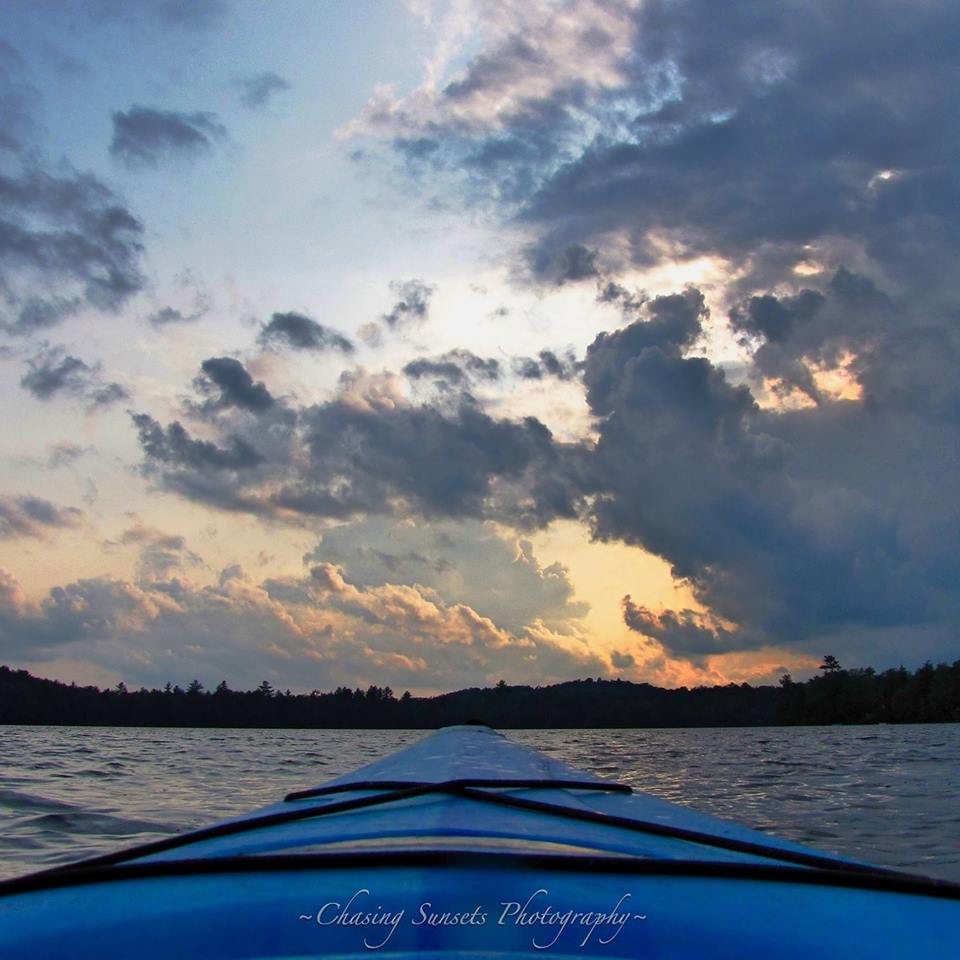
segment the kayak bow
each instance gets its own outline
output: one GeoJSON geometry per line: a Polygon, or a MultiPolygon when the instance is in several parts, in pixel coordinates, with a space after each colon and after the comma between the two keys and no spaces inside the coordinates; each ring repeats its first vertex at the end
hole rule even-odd
{"type": "Polygon", "coordinates": [[[960,886],[832,856],[591,777],[482,726],[447,727],[405,749],[319,787],[300,791],[262,810],[212,826],[0,883],[0,957],[137,956],[143,960],[181,956],[288,958],[310,956],[528,956],[543,955],[665,958],[828,957],[859,958],[960,955],[960,886]]]}

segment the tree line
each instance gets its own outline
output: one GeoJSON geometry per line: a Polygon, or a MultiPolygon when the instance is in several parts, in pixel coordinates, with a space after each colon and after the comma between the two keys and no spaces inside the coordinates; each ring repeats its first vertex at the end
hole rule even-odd
{"type": "Polygon", "coordinates": [[[428,729],[450,724],[479,721],[502,728],[658,727],[951,722],[960,721],[960,659],[951,664],[925,664],[913,672],[901,667],[880,672],[870,669],[845,669],[829,654],[816,677],[797,683],[786,673],[777,686],[732,683],[724,686],[666,689],[643,683],[589,678],[546,686],[511,685],[502,679],[495,687],[467,689],[431,697],[396,696],[390,687],[346,688],[300,695],[274,689],[268,681],[249,691],[232,691],[224,680],[211,692],[196,679],[183,688],[169,683],[163,688],[130,690],[122,683],[108,690],[33,677],[26,671],[0,666],[0,724],[147,726],[428,729]]]}

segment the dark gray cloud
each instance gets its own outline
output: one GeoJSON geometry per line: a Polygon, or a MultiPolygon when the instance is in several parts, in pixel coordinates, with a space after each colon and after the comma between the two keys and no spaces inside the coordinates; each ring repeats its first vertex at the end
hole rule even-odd
{"type": "Polygon", "coordinates": [[[308,316],[294,312],[273,313],[271,320],[263,326],[258,338],[262,344],[282,343],[294,349],[312,351],[337,350],[346,354],[352,353],[355,348],[351,341],[336,331],[322,325],[308,316]]]}
{"type": "Polygon", "coordinates": [[[38,353],[27,361],[28,372],[21,378],[20,385],[38,399],[49,400],[59,395],[85,400],[89,409],[108,406],[129,396],[128,391],[120,383],[104,380],[100,363],[90,365],[75,356],[67,354],[62,347],[44,345],[38,353]]]}
{"type": "Polygon", "coordinates": [[[81,392],[86,386],[86,379],[90,369],[87,364],[75,357],[60,354],[60,355],[40,357],[27,362],[31,369],[21,380],[21,385],[39,399],[50,399],[54,394],[65,390],[72,393],[81,392]]]}
{"type": "Polygon", "coordinates": [[[862,237],[866,254],[892,278],[919,289],[916,267],[927,277],[943,263],[943,248],[956,249],[959,237],[948,213],[958,197],[958,179],[944,167],[960,139],[953,92],[960,68],[948,52],[960,34],[960,18],[951,3],[933,3],[916,10],[883,2],[866,24],[856,3],[832,2],[816,18],[806,17],[804,4],[786,3],[762,14],[749,4],[736,4],[716,31],[708,25],[709,3],[694,0],[682,3],[650,2],[638,10],[632,73],[624,91],[641,105],[619,136],[597,137],[576,160],[546,169],[523,205],[522,220],[542,231],[531,256],[538,272],[574,243],[590,245],[611,232],[626,231],[631,262],[650,266],[663,256],[651,238],[668,235],[689,255],[718,254],[753,266],[748,278],[757,285],[789,279],[793,264],[804,258],[808,245],[827,245],[832,236],[862,237]]]}
{"type": "Polygon", "coordinates": [[[391,289],[399,298],[388,313],[383,315],[383,320],[390,329],[399,329],[423,323],[428,317],[430,300],[435,289],[417,278],[406,281],[395,281],[391,283],[391,289]]]}
{"type": "Polygon", "coordinates": [[[822,307],[824,302],[823,296],[812,290],[805,290],[795,296],[780,299],[771,295],[751,297],[744,306],[734,309],[731,313],[731,326],[734,331],[749,337],[761,338],[773,344],[787,340],[798,326],[809,322],[822,307]]]}
{"type": "Polygon", "coordinates": [[[33,117],[36,95],[24,78],[30,74],[20,55],[0,41],[0,102],[4,116],[4,131],[0,136],[0,281],[5,303],[0,313],[0,331],[25,337],[52,327],[85,306],[114,311],[143,286],[144,280],[139,268],[142,251],[142,224],[105,185],[91,175],[77,172],[64,162],[54,169],[30,143],[36,133],[33,117]]]}
{"type": "Polygon", "coordinates": [[[894,297],[880,290],[872,280],[841,267],[820,291],[804,290],[789,296],[757,295],[735,305],[729,314],[731,327],[752,350],[751,379],[771,383],[775,392],[799,391],[818,404],[824,399],[812,373],[817,367],[836,368],[846,358],[865,400],[875,414],[910,411],[917,415],[956,417],[957,395],[949,369],[960,348],[953,310],[937,309],[917,298],[894,297]]]}
{"type": "Polygon", "coordinates": [[[601,272],[598,263],[598,251],[577,243],[572,243],[555,253],[551,251],[533,253],[533,264],[535,273],[542,277],[548,278],[558,285],[590,279],[598,278],[601,272]]]}
{"type": "Polygon", "coordinates": [[[78,310],[83,302],[78,296],[69,298],[56,296],[45,298],[31,296],[24,300],[19,307],[14,321],[7,326],[7,332],[24,335],[45,330],[58,324],[78,310]]]}
{"type": "Polygon", "coordinates": [[[495,382],[501,378],[501,365],[497,359],[480,357],[468,350],[457,349],[433,358],[419,358],[406,364],[403,369],[404,374],[412,380],[429,379],[437,385],[448,388],[466,386],[473,381],[495,382]]]}
{"type": "MultiPolygon", "coordinates": [[[[494,383],[501,380],[504,375],[504,367],[498,359],[491,357],[481,357],[467,350],[457,349],[432,358],[421,357],[407,363],[402,372],[412,380],[428,380],[443,390],[462,390],[469,393],[469,387],[478,382],[494,383]]],[[[570,351],[561,356],[550,350],[541,350],[536,358],[526,357],[515,357],[510,359],[509,368],[515,376],[527,380],[542,380],[552,378],[563,380],[570,380],[576,377],[582,365],[570,351]]]]}
{"type": "Polygon", "coordinates": [[[954,211],[960,198],[960,177],[952,161],[960,144],[960,117],[955,100],[960,64],[951,53],[960,39],[960,14],[954,4],[938,0],[917,7],[881,0],[866,19],[855,0],[833,0],[811,17],[805,0],[782,3],[771,11],[746,2],[732,4],[722,23],[714,23],[709,0],[658,0],[638,5],[570,0],[560,6],[581,35],[571,38],[551,8],[532,6],[527,19],[490,16],[499,24],[454,80],[433,95],[419,92],[397,102],[382,97],[368,107],[362,128],[396,150],[430,194],[452,185],[463,199],[497,209],[535,235],[527,256],[534,276],[552,282],[593,276],[599,262],[644,267],[681,256],[720,255],[743,270],[738,283],[744,294],[793,280],[797,262],[822,256],[832,272],[854,251],[893,283],[921,294],[941,285],[960,247],[954,211]],[[570,53],[591,37],[575,59],[570,53]]]}
{"type": "Polygon", "coordinates": [[[39,497],[0,495],[0,540],[8,540],[26,537],[44,539],[54,530],[79,526],[84,513],[76,508],[59,506],[39,497]]]}
{"type": "Polygon", "coordinates": [[[518,524],[538,523],[540,513],[573,515],[572,495],[548,429],[532,417],[519,422],[497,421],[466,401],[452,413],[443,413],[429,406],[358,409],[343,403],[321,404],[304,412],[304,442],[311,458],[302,483],[284,490],[274,498],[277,505],[320,515],[342,516],[364,512],[390,512],[404,504],[422,514],[444,516],[510,515],[518,524]],[[499,485],[513,481],[525,487],[522,498],[499,485]]]}
{"type": "Polygon", "coordinates": [[[390,289],[398,299],[386,314],[381,315],[380,322],[370,322],[363,324],[357,332],[360,339],[370,347],[375,348],[382,345],[385,330],[402,330],[423,324],[429,316],[430,301],[436,289],[419,279],[412,279],[407,281],[394,280],[390,284],[390,289]]]}
{"type": "Polygon", "coordinates": [[[561,357],[553,351],[547,350],[541,350],[536,359],[525,357],[513,358],[512,365],[514,373],[522,379],[533,380],[541,380],[551,378],[562,380],[571,380],[576,376],[581,366],[571,351],[561,357]]]}
{"type": "Polygon", "coordinates": [[[132,417],[148,466],[168,465],[174,469],[202,472],[207,471],[238,471],[249,470],[263,463],[263,458],[248,442],[237,436],[228,437],[224,446],[191,437],[181,423],[175,421],[164,428],[147,414],[134,414],[132,417]]]}
{"type": "MultiPolygon", "coordinates": [[[[697,337],[703,314],[698,295],[689,290],[683,297],[654,300],[644,310],[651,318],[597,338],[587,354],[584,378],[592,411],[602,418],[587,470],[595,497],[589,515],[595,536],[640,545],[670,561],[675,577],[686,582],[709,613],[653,611],[627,601],[623,612],[629,626],[664,644],[673,654],[695,660],[714,653],[779,644],[815,650],[828,640],[842,649],[852,631],[941,630],[956,611],[944,579],[960,568],[960,515],[944,492],[960,480],[951,432],[947,391],[938,391],[938,403],[913,391],[873,394],[863,375],[864,397],[859,401],[825,398],[818,406],[792,410],[760,409],[746,386],[734,386],[710,361],[683,352],[697,337]]],[[[796,299],[776,307],[767,301],[745,307],[743,324],[757,332],[759,315],[792,356],[830,347],[810,326],[823,321],[823,333],[831,330],[828,318],[850,294],[850,278],[843,278],[813,313],[798,310],[804,321],[782,323],[781,310],[798,312],[796,299]],[[792,348],[794,336],[810,346],[792,348]]],[[[875,372],[876,350],[863,352],[864,371],[875,372]]],[[[860,640],[856,656],[870,656],[860,640]]],[[[863,298],[870,288],[852,283],[863,298]]]]}
{"type": "Polygon", "coordinates": [[[438,385],[445,386],[460,386],[466,379],[466,374],[462,366],[452,359],[439,359],[419,358],[404,365],[403,371],[406,376],[413,380],[429,379],[438,385]]]}
{"type": "Polygon", "coordinates": [[[7,171],[0,175],[0,283],[5,289],[7,319],[0,322],[8,333],[26,335],[54,326],[84,305],[101,310],[115,310],[143,287],[144,279],[140,270],[143,226],[97,178],[64,168],[50,174],[30,152],[15,155],[7,171]],[[49,292],[39,297],[36,292],[39,287],[49,292]]]}
{"type": "Polygon", "coordinates": [[[633,317],[640,309],[648,298],[641,291],[630,291],[617,282],[609,280],[602,280],[598,283],[597,302],[601,303],[618,305],[625,317],[633,317]]]}
{"type": "MultiPolygon", "coordinates": [[[[429,516],[494,516],[525,527],[536,526],[555,516],[574,516],[576,493],[571,474],[574,466],[565,464],[549,430],[534,417],[518,421],[496,420],[481,410],[467,393],[445,410],[428,404],[408,405],[374,393],[361,401],[347,393],[328,402],[296,410],[284,406],[263,430],[253,418],[212,424],[222,432],[220,443],[193,438],[178,421],[165,428],[144,413],[134,417],[148,472],[162,484],[185,495],[221,507],[267,514],[343,517],[366,513],[396,513],[410,510],[429,516]]],[[[238,388],[243,396],[256,387],[230,365],[230,375],[242,381],[238,388]]],[[[210,409],[204,403],[191,408],[194,415],[206,417],[210,409]]],[[[231,400],[226,406],[243,406],[231,400]]]]}
{"type": "Polygon", "coordinates": [[[113,113],[113,138],[110,145],[111,154],[129,166],[157,166],[161,161],[178,156],[193,157],[210,151],[215,144],[226,139],[226,129],[213,114],[204,112],[184,113],[134,105],[127,112],[117,111],[113,113]]]}
{"type": "Polygon", "coordinates": [[[143,226],[117,195],[94,176],[74,170],[68,162],[51,163],[35,145],[39,130],[34,115],[38,97],[28,80],[31,71],[18,53],[0,40],[0,111],[4,117],[0,141],[0,285],[4,300],[0,313],[0,331],[25,336],[52,327],[85,305],[100,310],[115,310],[144,286],[141,268],[143,226]]]}
{"type": "MultiPolygon", "coordinates": [[[[353,129],[384,139],[423,192],[433,198],[446,176],[473,202],[500,204],[512,209],[522,205],[551,169],[579,154],[587,129],[608,126],[594,115],[584,122],[596,103],[614,95],[623,82],[624,67],[634,26],[632,4],[619,0],[565,0],[561,4],[545,3],[503,4],[486,7],[476,36],[471,38],[470,53],[459,72],[436,90],[421,89],[398,101],[385,92],[374,97],[353,129]]],[[[573,266],[575,275],[590,266],[573,266]]]]}
{"type": "Polygon", "coordinates": [[[611,664],[616,669],[628,670],[636,667],[636,661],[633,655],[627,652],[613,650],[611,653],[611,664]]]}
{"type": "Polygon", "coordinates": [[[263,413],[274,407],[276,401],[263,382],[255,381],[240,361],[227,357],[215,357],[204,360],[201,366],[201,374],[194,383],[198,391],[209,398],[204,405],[206,410],[234,407],[256,413],[263,413]]]}
{"type": "Polygon", "coordinates": [[[705,618],[690,610],[655,612],[644,606],[633,602],[629,594],[622,600],[624,621],[629,628],[658,641],[674,655],[699,662],[708,655],[723,653],[739,645],[741,641],[732,637],[729,631],[718,624],[706,622],[705,618]]]}
{"type": "Polygon", "coordinates": [[[270,70],[262,73],[237,79],[236,84],[240,92],[240,99],[244,106],[251,109],[259,109],[265,107],[270,100],[278,93],[290,89],[290,84],[282,77],[270,70]]]}
{"type": "Polygon", "coordinates": [[[150,314],[147,318],[148,322],[156,327],[160,327],[173,324],[194,323],[203,317],[205,311],[197,311],[186,314],[177,308],[167,306],[159,309],[150,314]]]}
{"type": "Polygon", "coordinates": [[[646,304],[643,318],[616,332],[599,334],[588,350],[584,376],[589,404],[594,413],[603,417],[612,411],[614,400],[613,395],[627,368],[650,347],[667,360],[679,360],[700,336],[707,311],[703,296],[698,290],[690,289],[683,293],[659,297],[646,304]]]}

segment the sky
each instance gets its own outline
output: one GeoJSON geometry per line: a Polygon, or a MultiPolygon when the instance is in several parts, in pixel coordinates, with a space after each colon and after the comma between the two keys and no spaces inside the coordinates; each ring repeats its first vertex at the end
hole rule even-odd
{"type": "Polygon", "coordinates": [[[584,677],[615,677],[667,686],[775,681],[814,675],[825,652],[851,667],[916,666],[960,657],[960,167],[960,6],[945,2],[859,2],[658,0],[372,0],[348,4],[307,0],[7,0],[0,16],[0,661],[47,677],[101,685],[270,684],[297,692],[376,684],[423,695],[498,682],[541,685],[584,677]]]}

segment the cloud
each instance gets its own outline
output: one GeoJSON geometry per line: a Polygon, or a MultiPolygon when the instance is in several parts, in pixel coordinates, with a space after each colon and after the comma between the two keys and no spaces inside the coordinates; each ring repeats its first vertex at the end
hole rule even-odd
{"type": "Polygon", "coordinates": [[[636,661],[633,655],[627,652],[613,650],[611,654],[611,663],[614,668],[624,670],[633,669],[636,665],[636,661]]]}
{"type": "MultiPolygon", "coordinates": [[[[594,538],[637,545],[667,560],[676,579],[688,585],[703,611],[659,611],[628,607],[633,626],[677,656],[699,663],[722,652],[771,648],[809,650],[829,642],[842,652],[846,638],[898,629],[943,631],[958,611],[948,586],[960,572],[960,515],[950,493],[960,481],[956,459],[949,456],[956,419],[956,391],[945,367],[960,353],[941,328],[905,340],[895,321],[910,304],[895,303],[852,274],[838,274],[816,301],[802,294],[736,307],[748,350],[760,349],[769,336],[796,363],[832,357],[865,330],[870,332],[848,374],[861,392],[850,400],[823,390],[821,403],[804,407],[762,406],[746,383],[733,383],[718,365],[698,353],[710,315],[702,292],[694,289],[637,302],[632,323],[597,336],[577,368],[593,420],[591,440],[560,444],[536,418],[517,420],[490,416],[466,389],[472,355],[461,352],[415,363],[406,375],[438,378],[450,387],[430,402],[413,403],[390,376],[351,372],[332,399],[305,408],[279,404],[286,417],[263,429],[251,410],[229,403],[203,425],[209,440],[194,437],[177,421],[166,428],[143,414],[137,418],[146,471],[159,486],[211,506],[290,521],[412,516],[436,522],[496,520],[522,530],[542,527],[561,516],[589,523],[594,538]],[[921,371],[941,362],[942,377],[924,382],[921,371]]],[[[389,583],[391,564],[401,578],[441,588],[451,559],[440,547],[404,534],[395,550],[375,526],[362,529],[373,553],[361,558],[343,547],[324,558],[358,576],[389,583]]],[[[488,568],[475,583],[493,580],[488,568]]]]}
{"type": "Polygon", "coordinates": [[[4,118],[4,130],[0,134],[0,281],[4,302],[0,314],[0,331],[23,337],[51,328],[85,307],[114,312],[145,285],[140,264],[143,248],[143,225],[112,190],[91,174],[77,171],[67,161],[49,162],[35,143],[40,130],[34,115],[39,95],[28,82],[29,68],[20,55],[8,45],[0,41],[0,105],[4,118]]]}
{"type": "Polygon", "coordinates": [[[435,287],[428,285],[418,278],[405,281],[395,280],[390,282],[390,289],[398,298],[391,309],[380,317],[381,323],[371,322],[363,324],[357,332],[358,337],[371,348],[376,348],[382,345],[385,330],[402,330],[423,324],[428,318],[430,301],[435,291],[435,287]]]}
{"type": "Polygon", "coordinates": [[[261,344],[283,344],[293,349],[318,352],[329,350],[337,350],[345,354],[354,352],[354,345],[349,339],[305,315],[294,312],[273,313],[271,320],[263,326],[258,338],[261,344]]]}
{"type": "Polygon", "coordinates": [[[250,109],[262,109],[278,93],[290,89],[290,84],[282,77],[270,70],[262,73],[241,78],[235,82],[240,92],[241,104],[250,109]]]}
{"type": "Polygon", "coordinates": [[[186,540],[182,535],[169,534],[139,522],[124,530],[116,542],[107,541],[106,546],[111,547],[115,545],[126,546],[132,545],[138,547],[138,583],[143,584],[152,581],[169,579],[171,574],[189,566],[194,567],[202,565],[202,559],[189,548],[186,540]]]}
{"type": "Polygon", "coordinates": [[[405,281],[392,281],[391,290],[399,297],[391,310],[381,318],[390,329],[399,329],[423,323],[428,317],[430,300],[436,289],[417,279],[405,281]]]}
{"type": "Polygon", "coordinates": [[[77,312],[84,302],[78,297],[64,297],[54,296],[46,298],[31,296],[21,302],[14,321],[6,326],[7,332],[19,335],[25,335],[44,330],[57,325],[68,317],[77,312]]]}
{"type": "Polygon", "coordinates": [[[915,9],[884,0],[866,22],[857,3],[840,0],[812,18],[799,3],[781,4],[769,15],[748,3],[735,3],[721,25],[711,23],[709,0],[653,0],[643,3],[572,1],[485,5],[441,62],[459,65],[454,73],[435,74],[406,96],[382,87],[343,136],[364,139],[363,150],[372,156],[377,142],[402,160],[402,168],[429,196],[483,207],[517,223],[532,240],[525,253],[534,278],[555,282],[591,274],[595,265],[647,268],[680,259],[722,257],[738,272],[741,292],[765,291],[797,279],[795,271],[864,266],[919,295],[943,284],[960,245],[952,215],[960,184],[951,160],[960,141],[960,125],[951,94],[959,69],[948,53],[960,35],[960,17],[953,5],[939,0],[915,9]]]}
{"type": "Polygon", "coordinates": [[[531,188],[530,174],[556,154],[559,139],[567,147],[583,139],[585,117],[592,101],[606,91],[619,89],[625,82],[635,26],[632,15],[635,4],[628,2],[595,3],[573,0],[560,4],[518,1],[482,5],[475,16],[476,32],[458,38],[465,49],[457,51],[467,64],[452,75],[441,76],[435,68],[425,83],[408,96],[398,97],[390,87],[379,88],[359,119],[345,128],[342,136],[379,136],[390,141],[394,149],[409,162],[435,174],[439,170],[452,170],[490,185],[498,197],[509,200],[531,188]]]}
{"type": "Polygon", "coordinates": [[[116,310],[143,287],[144,279],[140,271],[143,225],[105,185],[91,175],[76,172],[64,165],[55,174],[48,171],[31,151],[14,154],[6,171],[0,177],[0,283],[5,289],[6,319],[0,319],[0,327],[12,335],[28,335],[51,328],[84,306],[107,311],[116,310]]]}
{"type": "MultiPolygon", "coordinates": [[[[457,391],[469,397],[469,388],[476,383],[492,384],[501,381],[505,373],[504,367],[499,360],[493,357],[481,357],[471,351],[463,349],[454,349],[435,357],[419,357],[407,363],[403,368],[404,375],[412,381],[428,380],[441,391],[457,391]]],[[[515,357],[510,359],[509,368],[516,377],[526,380],[544,380],[552,377],[561,380],[570,380],[576,377],[581,366],[569,350],[563,357],[550,350],[541,350],[537,358],[515,357]]]]}
{"type": "Polygon", "coordinates": [[[363,512],[391,512],[411,509],[429,516],[508,516],[519,525],[529,525],[540,512],[574,511],[549,431],[533,417],[516,422],[493,419],[466,401],[448,414],[426,405],[365,410],[334,402],[313,407],[303,413],[303,441],[309,456],[298,483],[279,492],[273,499],[277,505],[318,515],[343,516],[363,512]]]}
{"type": "Polygon", "coordinates": [[[192,438],[180,422],[175,421],[164,428],[147,414],[133,414],[132,418],[138,432],[139,441],[150,466],[155,468],[161,465],[169,465],[171,469],[201,472],[242,471],[251,469],[263,463],[264,458],[246,441],[235,435],[227,438],[225,446],[221,447],[209,441],[192,438]]]}
{"type": "Polygon", "coordinates": [[[565,465],[548,429],[536,419],[498,420],[483,412],[468,394],[455,397],[442,409],[430,404],[413,404],[402,397],[391,380],[371,378],[360,371],[342,375],[339,395],[328,401],[300,409],[276,402],[234,361],[224,370],[213,368],[220,378],[215,387],[207,373],[194,384],[207,399],[202,404],[188,404],[188,412],[207,421],[217,411],[253,412],[274,417],[266,431],[252,417],[229,416],[224,423],[206,423],[219,433],[219,441],[196,439],[177,421],[165,428],[146,413],[134,416],[144,457],[144,469],[162,486],[211,505],[267,515],[344,518],[363,513],[399,513],[410,510],[429,516],[492,516],[529,528],[555,516],[572,516],[575,511],[572,465],[565,465]]]}
{"type": "Polygon", "coordinates": [[[646,304],[643,317],[619,331],[599,334],[589,348],[584,366],[584,378],[590,407],[599,416],[605,416],[612,411],[614,390],[636,359],[645,356],[678,362],[702,334],[702,325],[708,314],[704,298],[700,291],[692,288],[683,293],[658,297],[646,304]]]}
{"type": "Polygon", "coordinates": [[[78,527],[83,519],[83,512],[75,508],[58,506],[47,500],[37,497],[24,495],[18,496],[0,495],[0,540],[9,540],[23,538],[47,539],[52,532],[59,529],[78,527]]]}
{"type": "Polygon", "coordinates": [[[601,279],[598,284],[597,303],[618,305],[625,317],[633,317],[640,309],[648,298],[642,293],[638,291],[630,291],[620,284],[614,281],[601,279]]]}
{"type": "Polygon", "coordinates": [[[227,131],[213,114],[202,112],[188,114],[134,105],[127,112],[117,111],[113,113],[113,137],[110,147],[110,154],[130,167],[146,166],[155,167],[162,161],[178,156],[193,157],[209,152],[215,144],[226,139],[227,131]]]}
{"type": "Polygon", "coordinates": [[[557,286],[589,279],[598,278],[601,274],[598,264],[598,251],[577,243],[573,243],[565,247],[558,252],[547,257],[539,257],[534,264],[535,272],[541,276],[551,279],[557,286]]]}
{"type": "Polygon", "coordinates": [[[574,589],[566,569],[559,562],[544,566],[538,561],[529,542],[475,520],[418,523],[371,517],[324,531],[316,547],[303,558],[307,564],[328,563],[342,568],[346,576],[360,588],[376,587],[391,583],[412,583],[422,590],[434,591],[445,603],[463,603],[482,613],[500,627],[516,633],[539,620],[557,633],[575,633],[588,605],[574,600],[574,589]]]}
{"type": "MultiPolygon", "coordinates": [[[[581,518],[596,538],[636,545],[665,558],[701,609],[653,610],[631,600],[623,610],[631,625],[673,654],[697,662],[730,651],[778,648],[896,651],[891,636],[947,638],[959,611],[953,586],[960,572],[956,426],[960,412],[957,280],[960,117],[954,105],[960,13],[943,1],[909,7],[884,0],[867,19],[857,4],[838,1],[811,18],[803,4],[786,3],[769,12],[741,2],[718,22],[705,1],[577,2],[492,5],[434,62],[423,84],[405,96],[382,87],[349,131],[368,158],[380,150],[431,199],[471,206],[511,228],[525,264],[513,274],[538,283],[594,283],[599,302],[618,308],[623,326],[595,337],[582,363],[550,352],[516,359],[516,376],[582,379],[591,419],[590,440],[561,445],[539,421],[493,417],[470,392],[480,375],[462,351],[414,359],[404,369],[407,379],[440,385],[430,402],[413,403],[392,376],[351,371],[330,400],[301,409],[284,400],[287,422],[258,432],[251,412],[228,406],[195,430],[151,422],[143,437],[145,466],[158,485],[203,502],[294,520],[382,515],[465,521],[492,518],[529,529],[561,516],[581,518]],[[653,267],[682,268],[696,257],[720,265],[717,285],[653,298],[632,288],[653,267]],[[224,465],[238,442],[254,453],[249,463],[224,465]],[[736,366],[718,361],[718,347],[739,352],[736,366]]],[[[425,321],[430,300],[423,280],[394,285],[397,303],[364,338],[425,321]]],[[[409,575],[431,553],[421,545],[387,555],[409,575]]],[[[441,572],[425,562],[423,576],[440,583],[441,572]]]]}
{"type": "Polygon", "coordinates": [[[190,269],[185,269],[174,277],[173,301],[155,310],[146,317],[147,321],[157,329],[165,326],[197,322],[209,313],[213,304],[212,298],[190,269]]]}
{"type": "Polygon", "coordinates": [[[20,385],[38,399],[46,401],[58,395],[62,395],[84,400],[89,411],[111,405],[130,396],[127,389],[119,383],[105,380],[102,375],[100,363],[89,365],[77,357],[70,355],[61,347],[44,344],[37,354],[27,360],[28,372],[20,379],[20,385]]]}
{"type": "Polygon", "coordinates": [[[29,602],[14,577],[0,571],[0,651],[5,659],[38,662],[68,655],[122,675],[128,683],[153,685],[199,677],[209,686],[226,677],[233,687],[252,687],[265,677],[278,686],[302,690],[374,683],[423,689],[448,689],[466,684],[489,685],[503,675],[515,682],[541,682],[605,673],[605,665],[582,648],[576,649],[541,626],[514,635],[463,603],[446,603],[418,587],[392,584],[363,588],[354,585],[336,565],[316,564],[306,576],[253,582],[234,567],[214,586],[203,587],[180,578],[132,583],[120,579],[90,578],[55,587],[38,603],[29,602]]]}
{"type": "Polygon", "coordinates": [[[82,446],[68,442],[63,442],[50,445],[46,465],[50,470],[72,465],[78,460],[89,453],[94,452],[95,448],[82,446]]]}
{"type": "Polygon", "coordinates": [[[195,381],[195,388],[209,398],[202,407],[206,410],[234,407],[257,413],[268,411],[277,403],[263,382],[256,382],[240,361],[227,357],[211,357],[201,363],[201,374],[195,381]]]}
{"type": "MultiPolygon", "coordinates": [[[[613,334],[600,334],[588,350],[584,372],[588,401],[598,421],[598,437],[584,472],[594,486],[590,518],[595,537],[639,545],[670,561],[675,577],[688,585],[707,612],[671,611],[656,613],[627,602],[627,624],[664,644],[674,655],[697,659],[715,653],[780,645],[810,650],[830,641],[842,648],[853,631],[942,630],[956,612],[943,577],[960,566],[956,543],[960,514],[942,493],[958,480],[956,462],[946,455],[950,405],[944,391],[868,393],[872,381],[864,379],[864,396],[851,400],[825,398],[820,405],[803,408],[760,408],[746,386],[736,386],[708,359],[687,354],[705,318],[699,294],[689,290],[683,297],[658,298],[644,308],[645,317],[613,334]]],[[[843,277],[839,285],[805,321],[785,322],[769,301],[759,305],[764,322],[790,356],[828,349],[831,338],[848,336],[859,321],[853,313],[846,327],[831,321],[851,284],[843,277]]],[[[862,375],[875,373],[876,345],[863,353],[862,375]]],[[[762,331],[756,303],[740,325],[762,331]]],[[[874,308],[870,328],[876,333],[884,324],[874,308]]]]}
{"type": "Polygon", "coordinates": [[[454,349],[434,358],[421,357],[407,363],[403,369],[403,373],[412,380],[430,379],[434,384],[442,388],[454,388],[475,381],[495,382],[501,378],[501,367],[497,358],[485,358],[463,349],[454,349]]]}
{"type": "Polygon", "coordinates": [[[366,344],[372,348],[377,348],[381,346],[383,341],[383,328],[377,322],[368,322],[360,326],[357,331],[357,336],[366,344]]]}
{"type": "Polygon", "coordinates": [[[564,357],[559,357],[554,351],[541,350],[537,359],[526,357],[513,358],[512,365],[514,373],[522,379],[531,380],[543,380],[551,377],[564,381],[574,379],[582,365],[577,362],[573,354],[569,351],[564,357]]]}
{"type": "Polygon", "coordinates": [[[657,613],[642,605],[636,604],[628,594],[623,599],[623,609],[624,621],[629,628],[659,642],[671,655],[701,663],[707,655],[723,653],[738,645],[728,631],[709,617],[690,610],[674,611],[667,610],[657,613]]]}
{"type": "Polygon", "coordinates": [[[196,311],[185,314],[180,309],[168,306],[165,306],[151,313],[147,318],[148,322],[156,327],[160,327],[172,324],[193,323],[201,319],[206,311],[196,311]]]}

